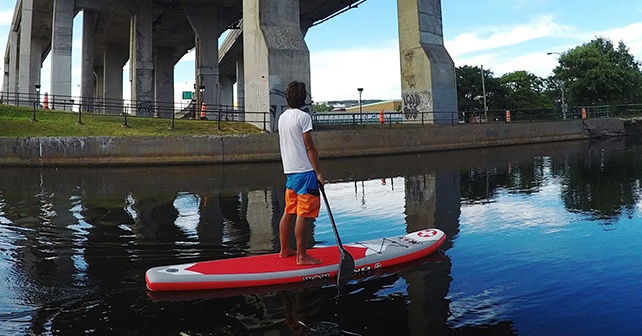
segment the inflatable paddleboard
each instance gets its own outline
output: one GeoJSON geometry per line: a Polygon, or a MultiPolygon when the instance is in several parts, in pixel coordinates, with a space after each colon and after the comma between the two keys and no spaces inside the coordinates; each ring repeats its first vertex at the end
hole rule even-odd
{"type": "MultiPolygon", "coordinates": [[[[295,257],[281,258],[278,253],[166,266],[155,267],[146,271],[146,283],[149,290],[156,291],[176,291],[233,288],[263,286],[292,283],[320,282],[335,277],[339,268],[340,254],[337,245],[308,249],[308,254],[323,261],[320,265],[296,265],[295,257]]],[[[355,262],[355,273],[362,273],[408,262],[421,258],[436,252],[446,239],[445,233],[438,229],[427,229],[396,237],[382,238],[342,245],[353,257],[355,262]]]]}

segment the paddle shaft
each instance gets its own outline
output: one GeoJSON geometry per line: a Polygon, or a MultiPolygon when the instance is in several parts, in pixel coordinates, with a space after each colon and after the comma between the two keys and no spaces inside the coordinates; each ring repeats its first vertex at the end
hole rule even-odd
{"type": "Polygon", "coordinates": [[[346,250],[344,248],[341,242],[335,222],[325,192],[323,185],[319,184],[319,188],[322,194],[328,213],[332,226],[335,237],[337,242],[337,246],[339,250],[340,254],[339,268],[337,274],[337,291],[339,294],[343,287],[349,280],[351,278],[354,271],[355,264],[354,259],[350,253],[346,250]]]}
{"type": "Polygon", "coordinates": [[[343,252],[348,253],[343,247],[333,216],[329,204],[324,188],[321,184],[319,188],[322,194],[324,201],[333,230],[339,249],[343,252]]]}
{"type": "Polygon", "coordinates": [[[332,225],[332,230],[334,233],[334,238],[336,238],[337,242],[337,246],[339,246],[339,249],[343,250],[343,244],[341,244],[341,237],[339,237],[339,230],[337,230],[337,225],[334,221],[334,217],[332,215],[332,210],[330,210],[330,205],[328,202],[328,198],[325,194],[325,191],[322,185],[321,187],[320,185],[319,189],[323,195],[323,201],[325,204],[326,209],[328,209],[328,217],[330,217],[330,222],[332,225]]]}

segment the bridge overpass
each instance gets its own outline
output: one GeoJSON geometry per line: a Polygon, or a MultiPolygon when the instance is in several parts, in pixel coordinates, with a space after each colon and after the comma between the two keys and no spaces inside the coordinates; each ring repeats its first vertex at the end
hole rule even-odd
{"type": "MultiPolygon", "coordinates": [[[[211,107],[233,104],[233,86],[236,82],[239,105],[248,112],[271,112],[272,125],[286,105],[282,92],[286,84],[292,80],[303,80],[311,88],[309,52],[304,37],[309,28],[357,6],[367,0],[38,0],[17,0],[4,60],[3,99],[10,102],[20,97],[35,99],[35,86],[40,84],[40,68],[45,58],[51,55],[51,98],[55,104],[58,97],[71,98],[71,55],[73,19],[79,12],[83,11],[82,70],[80,107],[84,110],[92,110],[97,100],[117,102],[114,106],[122,106],[123,94],[122,68],[129,61],[130,66],[131,96],[136,106],[159,106],[162,102],[173,105],[174,89],[174,65],[188,52],[195,49],[196,59],[195,73],[196,101],[211,107]],[[219,47],[218,38],[227,31],[227,39],[219,47]]],[[[406,114],[412,118],[412,111],[457,111],[453,62],[444,47],[441,18],[441,4],[439,0],[398,0],[402,92],[406,114]]],[[[133,114],[152,115],[155,108],[133,109],[133,114]]]]}

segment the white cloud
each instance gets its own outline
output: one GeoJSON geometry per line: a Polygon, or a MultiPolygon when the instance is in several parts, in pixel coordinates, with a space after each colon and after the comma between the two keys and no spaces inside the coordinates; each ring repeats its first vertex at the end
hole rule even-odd
{"type": "Polygon", "coordinates": [[[642,22],[636,22],[625,27],[612,29],[600,32],[596,32],[590,39],[600,36],[608,38],[614,42],[615,46],[621,41],[630,49],[630,53],[636,56],[636,60],[640,61],[642,57],[642,22]]]}
{"type": "Polygon", "coordinates": [[[554,36],[561,36],[572,32],[574,28],[567,26],[560,25],[554,22],[552,16],[547,15],[538,17],[526,24],[508,27],[494,28],[485,32],[472,32],[458,35],[451,41],[446,41],[445,44],[450,53],[455,57],[475,52],[490,50],[498,48],[511,46],[528,41],[540,38],[554,36]]]}
{"type": "Polygon", "coordinates": [[[377,48],[360,48],[339,50],[311,52],[311,77],[312,83],[311,91],[314,101],[358,99],[358,87],[364,88],[362,99],[400,99],[401,94],[400,65],[398,44],[396,41],[386,43],[377,48]]]}
{"type": "Polygon", "coordinates": [[[13,11],[0,11],[0,26],[7,26],[11,25],[13,18],[13,11]]]}

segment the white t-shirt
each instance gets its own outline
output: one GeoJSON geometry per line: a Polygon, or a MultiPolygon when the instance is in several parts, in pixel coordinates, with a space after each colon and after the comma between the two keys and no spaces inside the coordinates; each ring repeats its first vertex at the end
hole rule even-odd
{"type": "Polygon", "coordinates": [[[278,125],[280,148],[282,161],[285,174],[308,172],[314,170],[309,158],[307,152],[303,137],[303,134],[312,130],[312,117],[307,113],[298,109],[289,108],[282,113],[279,118],[278,125]]]}

